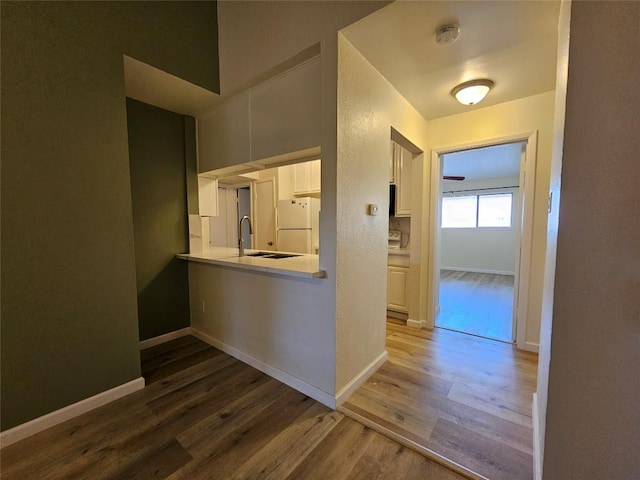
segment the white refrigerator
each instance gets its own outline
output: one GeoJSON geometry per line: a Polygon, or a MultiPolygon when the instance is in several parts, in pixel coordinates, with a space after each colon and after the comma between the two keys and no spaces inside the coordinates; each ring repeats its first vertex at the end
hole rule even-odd
{"type": "Polygon", "coordinates": [[[318,232],[319,222],[320,200],[316,198],[305,197],[288,200],[281,200],[277,202],[277,250],[280,251],[297,253],[314,254],[318,253],[319,244],[319,236],[318,232]]]}

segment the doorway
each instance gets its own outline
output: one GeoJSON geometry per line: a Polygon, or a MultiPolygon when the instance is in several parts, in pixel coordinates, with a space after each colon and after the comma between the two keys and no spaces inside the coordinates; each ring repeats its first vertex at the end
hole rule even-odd
{"type": "Polygon", "coordinates": [[[255,181],[255,211],[254,234],[255,243],[254,248],[261,250],[275,250],[276,225],[275,192],[275,183],[274,178],[268,178],[255,181]]]}
{"type": "MultiPolygon", "coordinates": [[[[536,160],[537,131],[503,137],[467,144],[436,149],[432,151],[431,166],[431,176],[430,249],[429,284],[427,300],[432,307],[428,311],[428,326],[438,326],[441,307],[440,300],[441,269],[450,265],[444,265],[442,252],[444,241],[448,240],[442,227],[443,217],[442,199],[447,195],[456,196],[453,186],[444,190],[443,177],[463,177],[451,171],[446,172],[444,162],[448,155],[468,152],[472,157],[474,152],[492,147],[503,147],[506,151],[513,149],[512,157],[519,153],[518,183],[512,175],[513,182],[511,191],[498,192],[504,195],[512,193],[511,213],[512,235],[515,239],[515,247],[513,251],[513,291],[511,307],[511,330],[505,329],[507,333],[480,335],[495,339],[497,334],[504,336],[500,340],[515,343],[519,349],[526,349],[528,290],[531,265],[531,258],[536,160]]],[[[471,192],[458,192],[458,196],[462,197],[464,193],[470,193],[469,203],[475,202],[475,216],[473,220],[477,228],[479,220],[483,225],[486,219],[479,219],[481,197],[486,197],[483,202],[496,203],[496,199],[485,193],[496,194],[496,190],[479,190],[477,185],[468,189],[471,192]]],[[[491,171],[491,155],[486,155],[489,159],[477,165],[484,171],[491,171]]],[[[497,285],[504,283],[508,285],[509,279],[498,277],[486,279],[497,285]]],[[[508,270],[500,270],[488,271],[483,272],[470,272],[504,275],[508,270]]],[[[457,163],[453,161],[454,168],[462,168],[461,162],[466,156],[460,155],[457,163]]],[[[506,303],[507,294],[501,291],[498,302],[506,303]]],[[[448,179],[457,184],[463,185],[466,180],[448,179]]],[[[461,297],[453,294],[453,301],[460,301],[461,297]]],[[[466,187],[457,187],[457,190],[467,190],[466,187]]],[[[485,153],[496,153],[489,149],[485,153]]],[[[501,307],[504,311],[509,305],[501,307]]],[[[508,260],[508,255],[503,256],[508,260]]]]}
{"type": "Polygon", "coordinates": [[[515,142],[446,153],[440,156],[442,174],[440,181],[438,204],[440,220],[437,226],[440,246],[436,251],[438,255],[439,273],[438,310],[435,323],[437,327],[511,343],[515,342],[515,305],[517,305],[517,278],[520,259],[520,236],[518,226],[522,217],[520,209],[523,177],[520,172],[524,164],[526,142],[515,142]]]}

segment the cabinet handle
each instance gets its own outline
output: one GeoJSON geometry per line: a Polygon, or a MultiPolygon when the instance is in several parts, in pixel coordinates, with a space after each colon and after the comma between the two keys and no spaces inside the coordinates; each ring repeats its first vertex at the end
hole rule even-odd
{"type": "Polygon", "coordinates": [[[273,246],[273,242],[271,241],[269,241],[268,244],[269,246],[273,246]]]}

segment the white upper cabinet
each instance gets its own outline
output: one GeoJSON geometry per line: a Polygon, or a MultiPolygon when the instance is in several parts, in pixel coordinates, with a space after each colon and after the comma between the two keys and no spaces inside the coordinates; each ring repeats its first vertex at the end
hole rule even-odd
{"type": "Polygon", "coordinates": [[[321,142],[321,120],[320,116],[321,98],[320,59],[316,57],[255,87],[251,92],[250,110],[251,114],[251,159],[255,161],[319,146],[321,142]]]}
{"type": "Polygon", "coordinates": [[[316,160],[314,161],[308,162],[310,165],[310,191],[313,193],[320,193],[321,189],[321,160],[316,160]]]}
{"type": "Polygon", "coordinates": [[[299,196],[304,195],[319,194],[321,190],[321,160],[316,160],[293,165],[293,191],[294,195],[299,196]]]}
{"type": "Polygon", "coordinates": [[[319,154],[321,139],[321,120],[320,116],[321,100],[320,59],[316,57],[264,82],[245,92],[235,96],[198,118],[199,173],[222,169],[228,174],[231,167],[248,168],[263,168],[267,165],[290,162],[294,158],[307,159],[319,154]]]}
{"type": "Polygon", "coordinates": [[[199,163],[198,172],[200,173],[243,163],[250,162],[250,111],[249,107],[250,101],[249,93],[243,93],[230,99],[198,121],[198,151],[199,163]]]}
{"type": "Polygon", "coordinates": [[[395,217],[411,217],[411,171],[413,155],[409,150],[392,141],[392,164],[393,176],[396,186],[396,194],[395,217]]]}
{"type": "Polygon", "coordinates": [[[218,216],[218,180],[202,176],[198,176],[198,186],[199,208],[199,215],[208,217],[213,216],[218,216]]]}

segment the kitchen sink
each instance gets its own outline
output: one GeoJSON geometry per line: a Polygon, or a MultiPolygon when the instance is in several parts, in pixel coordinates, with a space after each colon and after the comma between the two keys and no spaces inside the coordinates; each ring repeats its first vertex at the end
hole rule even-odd
{"type": "Polygon", "coordinates": [[[268,252],[258,252],[254,253],[246,254],[246,256],[253,257],[257,257],[274,259],[278,259],[296,257],[300,256],[301,255],[291,254],[282,253],[268,252]]]}

